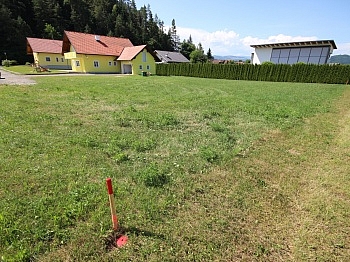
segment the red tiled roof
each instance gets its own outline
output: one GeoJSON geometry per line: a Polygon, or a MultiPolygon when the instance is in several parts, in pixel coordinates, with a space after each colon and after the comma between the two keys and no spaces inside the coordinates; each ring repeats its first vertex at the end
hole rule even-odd
{"type": "Polygon", "coordinates": [[[146,45],[139,45],[141,46],[125,47],[124,49],[120,56],[117,60],[124,61],[130,61],[136,57],[145,47],[146,49],[146,45]]]}
{"type": "Polygon", "coordinates": [[[97,55],[101,55],[120,56],[122,52],[125,47],[133,47],[133,45],[129,39],[96,35],[77,32],[65,31],[63,41],[63,52],[69,52],[70,45],[72,45],[76,53],[83,54],[97,55]]]}
{"type": "Polygon", "coordinates": [[[27,54],[32,54],[33,52],[38,53],[51,53],[60,54],[62,51],[62,41],[58,40],[43,39],[35,38],[31,38],[27,37],[27,54]]]}

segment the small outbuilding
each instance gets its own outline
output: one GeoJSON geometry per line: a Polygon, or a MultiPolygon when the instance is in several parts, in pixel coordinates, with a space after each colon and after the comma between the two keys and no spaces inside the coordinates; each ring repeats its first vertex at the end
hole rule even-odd
{"type": "Polygon", "coordinates": [[[159,50],[155,50],[155,53],[159,60],[163,63],[188,63],[190,62],[184,55],[179,52],[163,51],[159,50]]]}
{"type": "Polygon", "coordinates": [[[293,64],[301,62],[309,64],[326,64],[328,61],[334,49],[337,49],[336,45],[334,40],[319,40],[315,41],[292,42],[284,43],[273,43],[267,44],[251,45],[254,50],[251,58],[252,64],[261,64],[266,61],[272,62],[275,64],[293,64]]]}

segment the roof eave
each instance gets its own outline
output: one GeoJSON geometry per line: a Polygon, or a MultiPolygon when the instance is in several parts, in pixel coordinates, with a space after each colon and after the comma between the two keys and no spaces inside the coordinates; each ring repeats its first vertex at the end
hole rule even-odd
{"type": "Polygon", "coordinates": [[[281,43],[273,43],[254,45],[249,45],[253,48],[264,48],[283,47],[296,47],[305,46],[324,45],[328,45],[332,46],[333,49],[337,49],[337,47],[334,40],[316,40],[312,41],[295,42],[281,43]]]}

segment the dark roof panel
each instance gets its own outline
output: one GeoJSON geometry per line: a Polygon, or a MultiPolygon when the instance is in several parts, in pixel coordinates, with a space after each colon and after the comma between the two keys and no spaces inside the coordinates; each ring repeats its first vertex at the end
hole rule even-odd
{"type": "Polygon", "coordinates": [[[155,50],[156,55],[157,55],[160,60],[166,63],[183,63],[190,62],[188,59],[179,52],[173,52],[167,51],[155,50]]]}

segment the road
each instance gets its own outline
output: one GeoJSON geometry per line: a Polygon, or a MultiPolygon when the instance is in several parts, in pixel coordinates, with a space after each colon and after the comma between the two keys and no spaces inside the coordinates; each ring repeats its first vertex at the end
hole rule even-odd
{"type": "Polygon", "coordinates": [[[0,79],[0,85],[4,84],[9,85],[29,85],[36,84],[36,82],[28,76],[24,75],[10,73],[10,72],[4,70],[2,69],[4,68],[0,67],[1,78],[0,79]]]}

